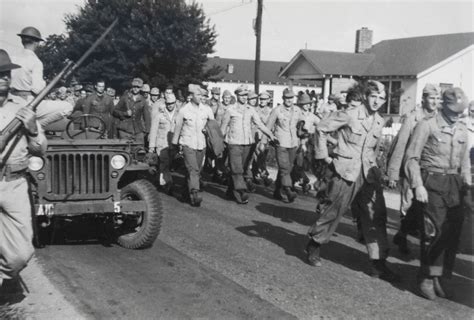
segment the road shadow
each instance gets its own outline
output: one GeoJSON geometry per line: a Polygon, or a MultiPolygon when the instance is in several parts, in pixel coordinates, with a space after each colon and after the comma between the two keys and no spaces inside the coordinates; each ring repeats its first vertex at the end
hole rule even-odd
{"type": "MultiPolygon", "coordinates": [[[[265,239],[277,245],[283,249],[286,255],[293,256],[306,263],[306,254],[304,250],[308,240],[307,235],[297,233],[282,227],[276,226],[264,221],[252,220],[253,225],[247,226],[237,227],[236,230],[250,237],[257,237],[265,239]]],[[[370,263],[366,252],[351,247],[336,241],[331,241],[321,247],[321,258],[332,262],[343,266],[354,271],[368,274],[370,263]]],[[[448,292],[453,292],[453,296],[450,300],[457,303],[463,304],[474,309],[474,302],[471,295],[474,291],[474,280],[457,275],[453,275],[445,285],[448,292]]],[[[405,263],[391,263],[387,262],[387,266],[402,277],[402,282],[390,284],[401,291],[407,291],[419,296],[417,285],[417,281],[418,267],[405,263]]],[[[455,268],[455,272],[459,273],[459,268],[455,268]]]]}
{"type": "Polygon", "coordinates": [[[261,202],[255,207],[258,211],[262,213],[279,219],[283,222],[290,223],[296,222],[296,223],[308,226],[312,225],[316,220],[316,214],[312,211],[301,209],[296,207],[292,207],[270,204],[272,203],[265,203],[261,202]]]}

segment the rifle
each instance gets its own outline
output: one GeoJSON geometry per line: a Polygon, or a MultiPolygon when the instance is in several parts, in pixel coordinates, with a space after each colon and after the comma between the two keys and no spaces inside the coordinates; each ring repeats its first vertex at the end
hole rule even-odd
{"type": "MultiPolygon", "coordinates": [[[[117,23],[119,19],[115,19],[112,23],[87,51],[83,54],[77,62],[69,61],[66,65],[54,78],[33,100],[25,106],[36,112],[37,107],[62,78],[67,79],[84,61],[98,46],[117,23]]],[[[22,122],[15,117],[4,129],[0,131],[0,136],[4,138],[0,140],[0,153],[2,153],[9,142],[12,139],[18,134],[22,135],[21,130],[23,126],[22,122]]],[[[0,164],[0,168],[3,167],[6,162],[8,157],[4,157],[0,164]]],[[[14,147],[13,143],[12,147],[14,147]]]]}

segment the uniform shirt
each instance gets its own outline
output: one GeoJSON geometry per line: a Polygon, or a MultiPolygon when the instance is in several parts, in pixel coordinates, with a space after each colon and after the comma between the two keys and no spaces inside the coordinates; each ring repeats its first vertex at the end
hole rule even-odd
{"type": "Polygon", "coordinates": [[[129,92],[125,92],[118,103],[114,108],[112,113],[114,117],[119,118],[118,129],[122,130],[126,132],[134,134],[141,133],[145,132],[145,120],[144,111],[146,107],[146,101],[144,97],[140,94],[134,95],[129,92]],[[127,110],[132,110],[132,115],[128,116],[127,110]]]}
{"type": "Polygon", "coordinates": [[[337,111],[337,107],[335,103],[330,104],[328,103],[323,103],[323,104],[319,106],[316,110],[316,113],[320,115],[322,117],[320,118],[326,117],[333,112],[337,111]]]}
{"type": "Polygon", "coordinates": [[[429,113],[422,108],[417,108],[408,114],[402,117],[401,122],[402,124],[398,133],[396,137],[392,143],[389,153],[390,157],[388,164],[387,171],[387,175],[389,179],[394,181],[399,180],[399,176],[402,175],[404,176],[403,169],[401,173],[402,163],[403,157],[404,157],[408,142],[410,137],[413,133],[416,124],[424,118],[429,117],[436,115],[436,111],[429,113]]]}
{"type": "Polygon", "coordinates": [[[221,104],[220,101],[212,99],[210,99],[207,104],[211,107],[212,113],[213,111],[214,116],[216,116],[217,111],[220,107],[221,104]]]}
{"type": "MultiPolygon", "coordinates": [[[[40,124],[37,121],[38,131],[38,137],[28,137],[24,134],[16,145],[13,151],[8,159],[6,164],[10,166],[12,171],[17,171],[25,169],[28,167],[28,163],[29,155],[41,155],[46,152],[47,142],[40,124]]],[[[12,95],[9,95],[4,103],[0,108],[0,130],[3,130],[14,118],[19,109],[27,104],[26,100],[20,97],[12,95]]],[[[4,150],[0,155],[0,162],[3,161],[3,158],[9,149],[14,139],[12,139],[4,150]]]]}
{"type": "Polygon", "coordinates": [[[13,62],[21,66],[21,68],[11,70],[11,88],[18,90],[25,91],[31,91],[37,95],[46,85],[46,84],[43,78],[43,64],[32,50],[27,49],[23,49],[19,55],[12,57],[13,62]]]}
{"type": "Polygon", "coordinates": [[[232,104],[227,105],[221,104],[220,105],[215,114],[215,118],[219,125],[220,127],[222,123],[222,121],[227,110],[232,104]]]}
{"type": "Polygon", "coordinates": [[[221,131],[225,136],[225,140],[228,144],[245,145],[253,144],[255,141],[255,136],[252,128],[252,124],[259,128],[264,128],[265,126],[256,111],[255,108],[247,104],[235,104],[228,108],[223,118],[221,126],[221,131]]]}
{"type": "Polygon", "coordinates": [[[163,149],[167,147],[171,144],[172,135],[174,131],[175,127],[175,123],[178,112],[176,108],[171,112],[166,109],[164,110],[160,110],[154,113],[152,118],[149,139],[149,148],[157,148],[156,152],[159,153],[163,149]]]}
{"type": "Polygon", "coordinates": [[[416,126],[406,152],[405,161],[405,172],[412,189],[423,185],[421,174],[421,169],[432,170],[436,172],[446,170],[450,173],[457,172],[462,176],[464,183],[470,185],[471,183],[470,161],[469,157],[470,149],[468,126],[464,119],[458,121],[451,125],[445,120],[440,111],[436,116],[429,119],[424,119],[416,126]]]}
{"type": "Polygon", "coordinates": [[[179,111],[176,120],[175,130],[172,141],[173,144],[180,144],[196,150],[203,150],[206,146],[206,140],[203,131],[208,119],[214,119],[211,108],[208,106],[201,103],[197,106],[190,102],[181,107],[179,111]]]}
{"type": "Polygon", "coordinates": [[[280,146],[284,148],[291,148],[299,146],[299,139],[297,135],[297,124],[300,120],[304,120],[302,113],[300,108],[294,105],[289,108],[283,105],[279,105],[273,109],[268,119],[266,124],[267,128],[274,132],[275,137],[279,142],[280,146]]]}
{"type": "Polygon", "coordinates": [[[318,136],[316,140],[315,153],[315,159],[324,159],[329,156],[327,144],[328,133],[337,131],[337,145],[333,152],[334,156],[333,161],[336,172],[344,179],[348,181],[356,181],[362,169],[364,177],[367,181],[371,183],[380,179],[380,172],[376,164],[376,160],[377,150],[382,133],[384,122],[383,118],[377,113],[370,115],[365,105],[361,105],[354,108],[334,112],[320,121],[317,128],[318,136]]]}
{"type": "Polygon", "coordinates": [[[303,128],[307,130],[309,134],[314,134],[316,131],[316,127],[321,120],[320,119],[320,118],[313,113],[309,111],[302,111],[302,116],[305,122],[303,128]]]}

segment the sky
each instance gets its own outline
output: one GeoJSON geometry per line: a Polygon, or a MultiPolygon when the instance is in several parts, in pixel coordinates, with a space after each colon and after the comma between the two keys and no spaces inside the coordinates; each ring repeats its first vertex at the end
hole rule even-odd
{"type": "MultiPolygon", "coordinates": [[[[406,0],[402,1],[374,0],[356,1],[344,0],[321,0],[291,1],[263,0],[264,5],[263,14],[261,60],[288,61],[301,49],[353,52],[355,44],[355,31],[363,26],[373,30],[373,44],[388,39],[463,32],[474,32],[474,0],[454,1],[436,1],[406,0]]],[[[12,53],[20,49],[19,39],[16,35],[23,27],[31,25],[37,27],[41,32],[44,38],[51,34],[63,33],[65,29],[63,18],[66,13],[76,13],[79,6],[84,5],[84,0],[0,0],[0,47],[12,53]]],[[[257,0],[199,0],[218,35],[214,56],[226,58],[255,59],[255,34],[252,26],[256,15],[257,0]]],[[[193,0],[186,0],[187,4],[193,0]]]]}

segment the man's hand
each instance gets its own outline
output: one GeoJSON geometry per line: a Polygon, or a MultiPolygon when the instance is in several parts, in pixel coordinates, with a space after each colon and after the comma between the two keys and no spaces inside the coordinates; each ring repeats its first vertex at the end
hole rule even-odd
{"type": "Polygon", "coordinates": [[[333,158],[329,157],[326,157],[324,160],[326,164],[329,164],[333,162],[333,158]]]}
{"type": "Polygon", "coordinates": [[[127,116],[130,117],[132,116],[132,110],[128,109],[127,112],[127,116]]]}
{"type": "Polygon", "coordinates": [[[420,201],[418,202],[427,203],[428,201],[428,194],[426,189],[424,186],[420,186],[415,189],[415,194],[416,200],[420,201]]]}
{"type": "Polygon", "coordinates": [[[18,111],[16,115],[16,118],[20,120],[23,124],[26,130],[28,135],[33,136],[37,136],[38,134],[38,129],[36,121],[36,116],[35,112],[30,109],[26,107],[21,107],[18,111]]]}
{"type": "Polygon", "coordinates": [[[391,189],[393,189],[397,188],[398,184],[398,181],[396,180],[389,179],[388,183],[388,187],[391,189]]]}

